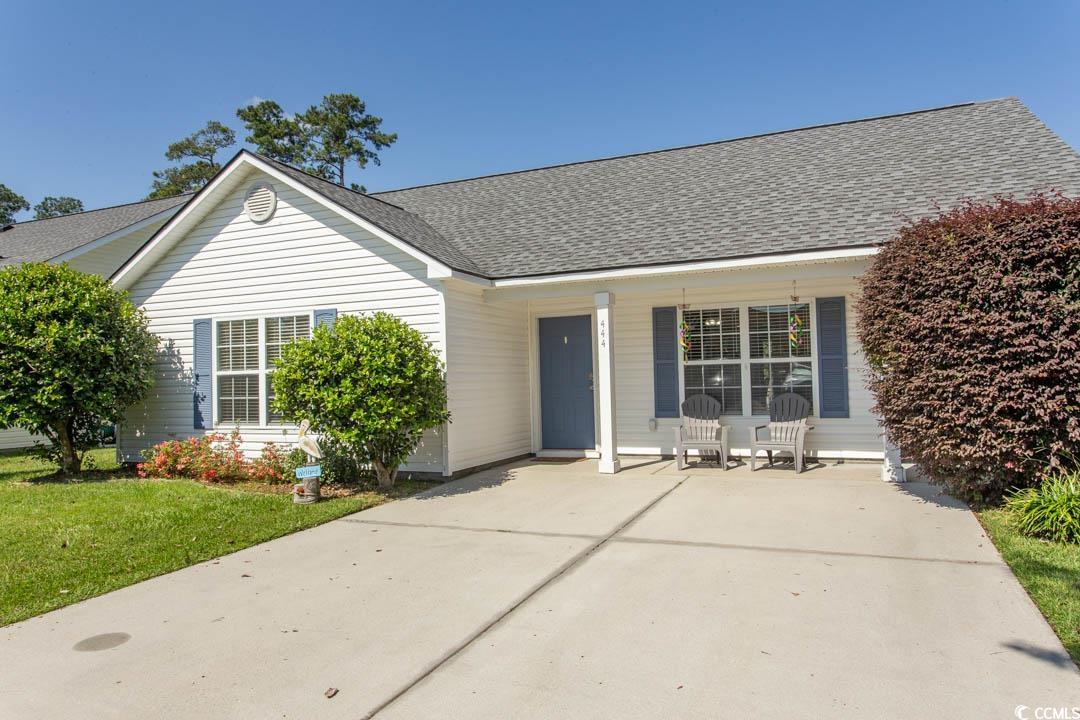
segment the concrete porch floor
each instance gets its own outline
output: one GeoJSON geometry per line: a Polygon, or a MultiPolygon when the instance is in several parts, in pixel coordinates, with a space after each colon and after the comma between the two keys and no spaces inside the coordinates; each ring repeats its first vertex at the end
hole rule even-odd
{"type": "Polygon", "coordinates": [[[1012,717],[1016,706],[1080,707],[1080,673],[965,507],[924,484],[883,484],[876,464],[825,465],[797,476],[789,469],[723,471],[705,466],[678,473],[673,461],[624,457],[623,473],[601,476],[594,461],[522,462],[494,468],[423,493],[149,581],[0,630],[0,717],[385,718],[715,717],[838,718],[844,717],[967,718],[1012,717]],[[94,651],[76,650],[79,643],[106,633],[125,633],[127,641],[94,651]],[[328,686],[340,690],[331,700],[322,696],[328,686]]]}

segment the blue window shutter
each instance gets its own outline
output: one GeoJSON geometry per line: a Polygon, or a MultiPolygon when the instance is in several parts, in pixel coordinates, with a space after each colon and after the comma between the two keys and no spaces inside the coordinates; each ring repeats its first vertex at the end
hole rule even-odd
{"type": "Polygon", "coordinates": [[[846,337],[845,297],[816,298],[817,314],[818,356],[820,392],[820,418],[849,418],[848,377],[846,337]]]}
{"type": "Polygon", "coordinates": [[[315,328],[324,325],[332,325],[336,321],[337,313],[337,309],[317,309],[313,311],[315,328]]]}
{"type": "Polygon", "coordinates": [[[677,309],[673,307],[657,307],[652,309],[653,315],[654,397],[654,415],[658,418],[678,418],[680,413],[677,339],[677,309]]]}
{"type": "Polygon", "coordinates": [[[194,319],[193,324],[193,360],[192,364],[193,386],[193,428],[198,429],[208,429],[213,427],[213,395],[212,356],[212,321],[208,319],[194,319]]]}

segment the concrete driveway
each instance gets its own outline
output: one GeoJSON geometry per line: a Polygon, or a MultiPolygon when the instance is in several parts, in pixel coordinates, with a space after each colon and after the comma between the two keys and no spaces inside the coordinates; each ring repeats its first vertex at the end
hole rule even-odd
{"type": "Polygon", "coordinates": [[[1014,718],[1016,706],[1080,708],[1080,674],[969,512],[925,485],[890,486],[880,482],[875,465],[819,467],[796,478],[790,470],[676,471],[670,461],[633,461],[618,476],[598,476],[593,462],[523,463],[497,468],[428,492],[137,585],[0,630],[0,718],[307,718],[796,717],[1014,718]]]}

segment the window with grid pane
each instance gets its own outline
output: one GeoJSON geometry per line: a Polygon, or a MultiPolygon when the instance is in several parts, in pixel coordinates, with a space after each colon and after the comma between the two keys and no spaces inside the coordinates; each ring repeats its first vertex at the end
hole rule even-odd
{"type": "Polygon", "coordinates": [[[689,364],[684,366],[684,382],[686,398],[699,394],[704,394],[712,397],[721,403],[723,415],[742,415],[742,405],[741,364],[689,364]]]}
{"type": "Polygon", "coordinates": [[[751,413],[757,415],[768,414],[768,408],[774,396],[788,392],[798,393],[813,404],[813,376],[811,358],[811,317],[808,303],[772,305],[748,307],[748,328],[750,367],[751,413]]]}
{"type": "Polygon", "coordinates": [[[218,376],[218,385],[219,420],[223,423],[257,423],[259,416],[259,374],[227,374],[218,376]]]}
{"type": "Polygon", "coordinates": [[[742,346],[739,308],[734,307],[720,308],[686,309],[682,312],[687,346],[684,356],[684,398],[699,394],[709,395],[721,403],[724,414],[735,415],[742,414],[742,369],[740,363],[742,346]]]}
{"type": "Polygon", "coordinates": [[[706,309],[683,310],[683,321],[687,324],[686,333],[689,344],[686,354],[685,361],[713,360],[738,360],[741,354],[740,341],[739,312],[738,308],[712,308],[706,309]]]}
{"type": "Polygon", "coordinates": [[[267,423],[280,423],[283,419],[282,415],[273,409],[272,404],[274,397],[271,380],[272,368],[280,358],[282,346],[299,338],[306,338],[310,336],[310,317],[306,315],[266,318],[264,322],[265,327],[266,359],[268,372],[266,378],[267,410],[267,423]]]}
{"type": "Polygon", "coordinates": [[[217,321],[217,386],[218,420],[223,423],[257,423],[259,419],[259,341],[257,320],[251,319],[217,321]]]}
{"type": "Polygon", "coordinates": [[[258,322],[253,318],[243,320],[217,321],[217,371],[259,370],[259,349],[258,322]]]}

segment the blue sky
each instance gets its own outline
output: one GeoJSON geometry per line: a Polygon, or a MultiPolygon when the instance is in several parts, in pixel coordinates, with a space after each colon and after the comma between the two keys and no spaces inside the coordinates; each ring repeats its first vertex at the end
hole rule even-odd
{"type": "Polygon", "coordinates": [[[1018,95],[1075,149],[1080,145],[1080,2],[881,3],[551,2],[509,3],[312,2],[58,3],[6,0],[0,56],[6,85],[0,105],[0,181],[36,203],[44,195],[76,195],[90,208],[138,200],[148,193],[152,170],[163,167],[165,146],[215,118],[242,131],[234,110],[255,97],[275,99],[290,111],[303,109],[329,92],[356,92],[400,139],[383,155],[383,166],[350,174],[372,191],[700,142],[1002,96],[1018,95]]]}

